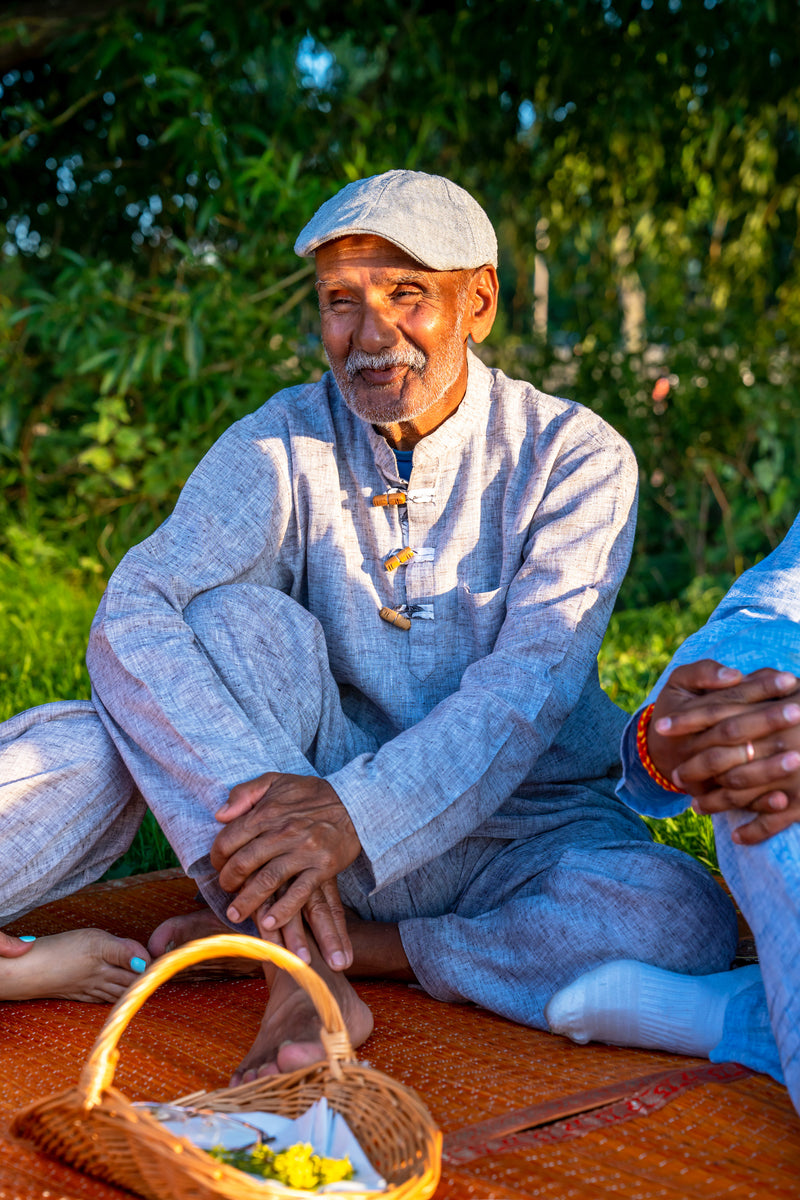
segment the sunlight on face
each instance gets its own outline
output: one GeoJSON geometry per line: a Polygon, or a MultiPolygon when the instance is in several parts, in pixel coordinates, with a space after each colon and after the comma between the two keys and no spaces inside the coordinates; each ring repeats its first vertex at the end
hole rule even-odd
{"type": "Polygon", "coordinates": [[[316,254],[323,343],[333,375],[349,409],[362,419],[378,425],[413,421],[446,400],[450,391],[456,388],[455,407],[463,396],[462,376],[466,369],[466,339],[462,327],[471,271],[435,272],[425,268],[390,243],[374,236],[345,237],[322,247],[316,254]]]}

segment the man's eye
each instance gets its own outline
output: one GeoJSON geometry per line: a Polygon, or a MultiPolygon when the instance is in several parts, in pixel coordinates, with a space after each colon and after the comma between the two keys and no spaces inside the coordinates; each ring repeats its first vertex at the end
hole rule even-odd
{"type": "Polygon", "coordinates": [[[336,297],[328,301],[328,306],[335,310],[341,311],[353,305],[354,301],[348,297],[336,297]]]}
{"type": "Polygon", "coordinates": [[[418,299],[421,297],[421,293],[416,289],[398,289],[394,294],[396,299],[405,299],[409,298],[414,299],[418,299]]]}

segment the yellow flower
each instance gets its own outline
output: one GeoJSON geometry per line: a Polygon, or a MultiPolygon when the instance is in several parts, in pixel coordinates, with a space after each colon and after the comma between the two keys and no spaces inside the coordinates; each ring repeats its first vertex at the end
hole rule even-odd
{"type": "Polygon", "coordinates": [[[308,1143],[291,1146],[285,1151],[276,1155],[273,1166],[278,1179],[293,1188],[309,1190],[314,1189],[319,1181],[319,1176],[314,1165],[313,1147],[308,1143]]]}
{"type": "Polygon", "coordinates": [[[267,1145],[259,1145],[248,1149],[229,1151],[220,1146],[214,1148],[209,1152],[215,1158],[246,1172],[268,1179],[274,1179],[292,1188],[300,1190],[314,1190],[320,1185],[337,1182],[352,1177],[353,1171],[349,1159],[322,1158],[314,1153],[312,1145],[299,1143],[276,1155],[267,1145]]]}
{"type": "Polygon", "coordinates": [[[319,1159],[319,1166],[320,1184],[332,1184],[349,1178],[354,1174],[349,1158],[337,1159],[323,1157],[319,1159]]]}

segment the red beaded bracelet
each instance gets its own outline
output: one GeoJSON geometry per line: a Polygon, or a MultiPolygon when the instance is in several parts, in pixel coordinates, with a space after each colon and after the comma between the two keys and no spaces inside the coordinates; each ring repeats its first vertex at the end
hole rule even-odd
{"type": "Polygon", "coordinates": [[[641,762],[650,777],[663,789],[675,793],[682,793],[683,789],[677,786],[660,773],[649,753],[647,742],[647,736],[654,705],[651,704],[641,711],[637,726],[636,744],[641,762]]]}

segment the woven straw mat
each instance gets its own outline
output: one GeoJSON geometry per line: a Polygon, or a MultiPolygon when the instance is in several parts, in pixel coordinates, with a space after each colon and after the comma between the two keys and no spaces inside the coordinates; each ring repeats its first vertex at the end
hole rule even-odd
{"type": "MultiPolygon", "coordinates": [[[[600,1197],[626,1197],[630,1200],[795,1199],[800,1195],[800,1124],[784,1089],[763,1077],[693,1059],[600,1046],[578,1047],[562,1038],[527,1030],[473,1007],[439,1004],[414,986],[359,983],[358,991],[374,1011],[377,1028],[360,1052],[369,1063],[418,1091],[445,1135],[443,1174],[435,1200],[596,1200],[600,1197]]],[[[53,1000],[0,1005],[0,1200],[123,1200],[128,1194],[87,1177],[32,1150],[8,1134],[11,1115],[25,1104],[74,1084],[107,1014],[107,1007],[53,1000]]],[[[167,984],[150,999],[123,1036],[115,1085],[131,1099],[164,1099],[222,1085],[254,1036],[265,1001],[265,984],[253,978],[224,981],[167,984]]],[[[194,885],[175,870],[94,886],[26,917],[15,930],[38,935],[91,924],[143,940],[164,917],[196,907],[194,885]]]]}

